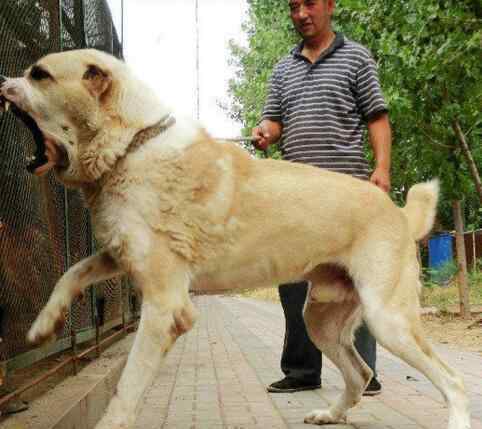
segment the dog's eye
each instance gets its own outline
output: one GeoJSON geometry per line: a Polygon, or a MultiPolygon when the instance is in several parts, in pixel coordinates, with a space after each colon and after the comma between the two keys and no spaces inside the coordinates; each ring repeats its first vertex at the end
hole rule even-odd
{"type": "Polygon", "coordinates": [[[46,71],[42,68],[37,66],[33,66],[30,72],[30,77],[34,80],[38,81],[46,79],[52,79],[52,76],[46,71]]]}

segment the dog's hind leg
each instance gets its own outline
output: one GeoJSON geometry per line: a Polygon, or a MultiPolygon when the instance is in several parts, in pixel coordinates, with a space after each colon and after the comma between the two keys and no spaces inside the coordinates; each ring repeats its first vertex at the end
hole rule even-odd
{"type": "Polygon", "coordinates": [[[304,317],[308,332],[313,342],[338,368],[341,372],[345,383],[345,389],[341,396],[329,409],[312,411],[305,418],[305,423],[318,424],[326,424],[346,421],[346,413],[348,409],[356,405],[359,401],[363,392],[372,376],[372,371],[359,355],[353,344],[353,332],[359,325],[361,321],[361,313],[358,298],[353,296],[351,300],[334,303],[319,303],[307,301],[304,313],[304,317]]]}
{"type": "Polygon", "coordinates": [[[182,275],[169,277],[169,282],[163,282],[163,289],[155,291],[143,289],[143,300],[141,318],[135,341],[115,393],[104,416],[97,425],[95,429],[129,429],[134,425],[139,405],[145,391],[152,383],[160,367],[162,359],[180,335],[190,330],[194,323],[197,312],[189,298],[187,276],[184,282],[180,279],[182,275]]]}
{"type": "Polygon", "coordinates": [[[82,294],[86,287],[96,282],[107,280],[123,272],[114,259],[110,256],[108,252],[103,251],[94,255],[84,259],[74,265],[64,273],[57,283],[47,303],[33,324],[27,335],[28,342],[39,343],[55,336],[55,332],[63,326],[67,312],[68,312],[72,302],[75,297],[82,294]]]}
{"type": "Polygon", "coordinates": [[[448,406],[449,412],[449,429],[470,429],[470,420],[467,398],[462,378],[439,358],[424,335],[420,316],[419,291],[421,287],[418,276],[419,271],[415,253],[415,246],[412,241],[403,250],[392,257],[387,251],[377,255],[373,252],[363,252],[363,268],[355,277],[355,281],[362,305],[364,318],[371,332],[379,344],[426,376],[441,392],[448,406]]]}
{"type": "MultiPolygon", "coordinates": [[[[468,408],[468,402],[463,381],[459,375],[439,358],[430,344],[425,338],[419,314],[419,308],[417,302],[412,306],[388,305],[370,309],[366,312],[365,319],[371,331],[378,343],[395,355],[425,375],[439,390],[447,403],[449,411],[449,429],[470,429],[470,418],[468,408]]],[[[398,288],[403,288],[408,286],[401,283],[398,288]]]]}

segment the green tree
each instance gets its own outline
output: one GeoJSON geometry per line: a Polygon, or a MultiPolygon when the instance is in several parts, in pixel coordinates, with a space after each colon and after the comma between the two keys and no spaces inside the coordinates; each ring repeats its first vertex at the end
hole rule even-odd
{"type": "Polygon", "coordinates": [[[337,23],[347,29],[352,37],[371,49],[378,61],[382,85],[388,102],[395,135],[393,179],[395,188],[401,192],[402,200],[404,191],[415,182],[434,176],[441,178],[443,199],[441,222],[445,228],[452,224],[450,201],[464,199],[467,218],[471,224],[481,226],[479,207],[482,200],[482,190],[478,168],[482,163],[482,118],[480,110],[482,99],[482,63],[481,59],[482,27],[480,2],[469,0],[421,0],[416,2],[405,0],[394,2],[370,0],[346,0],[338,10],[337,23]]]}
{"type": "MultiPolygon", "coordinates": [[[[248,47],[243,47],[234,43],[230,43],[231,55],[230,62],[238,68],[235,77],[229,84],[232,101],[229,111],[233,119],[240,121],[243,125],[243,135],[247,136],[251,135],[251,130],[260,120],[263,106],[267,93],[270,78],[274,65],[291,49],[298,39],[292,28],[287,1],[271,0],[248,0],[249,7],[248,18],[243,24],[243,30],[248,36],[248,47]]],[[[276,148],[270,147],[270,156],[278,157],[276,148]]]]}

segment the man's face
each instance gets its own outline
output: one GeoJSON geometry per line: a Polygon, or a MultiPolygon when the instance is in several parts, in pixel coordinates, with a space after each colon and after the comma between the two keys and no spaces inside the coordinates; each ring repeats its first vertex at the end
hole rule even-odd
{"type": "Polygon", "coordinates": [[[308,39],[319,36],[330,29],[331,19],[334,9],[334,0],[289,0],[290,14],[294,25],[296,29],[304,39],[308,39]]]}

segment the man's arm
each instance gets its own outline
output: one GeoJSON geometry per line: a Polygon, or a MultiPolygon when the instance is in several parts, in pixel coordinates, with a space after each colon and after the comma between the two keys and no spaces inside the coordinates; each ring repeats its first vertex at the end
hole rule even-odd
{"type": "Polygon", "coordinates": [[[263,119],[258,127],[253,128],[252,132],[252,136],[255,147],[261,150],[266,150],[270,144],[275,143],[280,139],[282,132],[282,123],[266,119],[263,119]]]}
{"type": "Polygon", "coordinates": [[[391,129],[389,121],[388,114],[385,113],[368,123],[369,140],[373,149],[376,163],[374,172],[370,178],[370,181],[387,193],[390,189],[390,179],[391,157],[391,129]]]}

